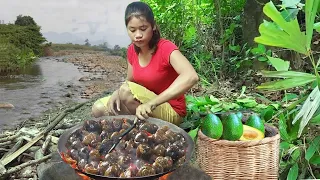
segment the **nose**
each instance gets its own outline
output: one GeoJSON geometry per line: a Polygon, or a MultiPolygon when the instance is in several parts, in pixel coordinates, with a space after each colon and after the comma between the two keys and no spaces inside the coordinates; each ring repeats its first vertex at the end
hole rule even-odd
{"type": "Polygon", "coordinates": [[[136,34],[135,35],[136,40],[137,39],[141,39],[142,37],[142,33],[139,31],[138,30],[136,34]]]}

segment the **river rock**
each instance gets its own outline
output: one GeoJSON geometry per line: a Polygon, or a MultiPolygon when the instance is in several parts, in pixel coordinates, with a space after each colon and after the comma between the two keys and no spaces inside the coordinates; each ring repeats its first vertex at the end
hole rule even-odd
{"type": "Polygon", "coordinates": [[[40,180],[82,180],[79,175],[75,172],[76,171],[69,166],[71,165],[69,165],[62,161],[62,160],[59,154],[57,153],[53,153],[52,158],[51,160],[45,163],[41,163],[37,168],[37,172],[39,179],[40,180]]]}
{"type": "Polygon", "coordinates": [[[11,104],[9,103],[1,103],[0,101],[0,110],[1,108],[4,109],[11,109],[15,107],[11,104]]]}

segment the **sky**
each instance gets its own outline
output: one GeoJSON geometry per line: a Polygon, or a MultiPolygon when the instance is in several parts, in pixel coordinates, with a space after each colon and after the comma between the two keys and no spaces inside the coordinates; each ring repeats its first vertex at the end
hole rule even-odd
{"type": "Polygon", "coordinates": [[[84,40],[88,37],[90,44],[99,44],[105,42],[111,45],[109,46],[119,45],[123,47],[128,45],[130,41],[125,28],[124,19],[124,12],[127,5],[136,0],[0,0],[0,20],[4,20],[4,23],[13,23],[19,14],[31,16],[41,28],[41,31],[46,38],[53,43],[75,43],[84,44],[84,40]]]}

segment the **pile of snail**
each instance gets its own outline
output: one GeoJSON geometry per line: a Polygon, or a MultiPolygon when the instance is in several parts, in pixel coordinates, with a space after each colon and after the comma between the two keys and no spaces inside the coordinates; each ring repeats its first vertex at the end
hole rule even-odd
{"type": "Polygon", "coordinates": [[[66,145],[68,151],[66,155],[74,161],[75,168],[87,173],[111,177],[118,177],[122,178],[133,177],[149,176],[169,171],[173,168],[181,166],[185,161],[187,143],[182,134],[170,130],[168,126],[164,126],[160,127],[154,124],[144,120],[138,120],[137,124],[134,129],[125,136],[111,153],[107,153],[116,138],[132,125],[134,121],[124,118],[115,118],[111,120],[86,120],[80,129],[78,129],[71,134],[66,145]]]}

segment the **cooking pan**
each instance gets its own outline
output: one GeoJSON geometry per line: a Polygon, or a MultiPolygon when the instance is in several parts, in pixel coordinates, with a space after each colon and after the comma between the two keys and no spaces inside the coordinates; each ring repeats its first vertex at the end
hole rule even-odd
{"type": "MultiPolygon", "coordinates": [[[[175,131],[173,132],[181,133],[184,137],[186,141],[188,146],[187,147],[185,157],[185,161],[183,165],[187,164],[190,160],[194,150],[194,143],[192,139],[187,132],[175,125],[171,123],[164,121],[160,119],[150,117],[146,120],[149,122],[155,124],[160,127],[164,126],[168,126],[170,130],[175,131]]],[[[111,177],[93,174],[88,173],[75,169],[77,171],[88,176],[88,177],[99,180],[118,179],[129,180],[127,179],[137,180],[156,179],[175,170],[180,167],[177,167],[165,172],[149,176],[133,177],[129,178],[111,177]]],[[[66,145],[70,135],[78,129],[82,127],[83,123],[83,122],[65,131],[60,137],[58,143],[58,151],[63,160],[63,154],[67,154],[67,149],[66,145]]],[[[91,118],[91,120],[97,120],[95,121],[104,120],[111,121],[114,119],[124,118],[133,120],[136,117],[133,115],[120,115],[116,116],[105,116],[98,118],[91,118]]]]}

